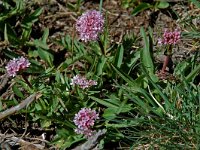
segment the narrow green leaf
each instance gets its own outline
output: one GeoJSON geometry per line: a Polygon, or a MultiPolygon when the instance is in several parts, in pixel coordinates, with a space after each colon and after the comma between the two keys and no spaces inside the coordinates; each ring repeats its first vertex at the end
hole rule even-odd
{"type": "Polygon", "coordinates": [[[53,62],[54,56],[49,52],[40,48],[37,49],[39,57],[44,60],[44,61],[48,63],[48,65],[52,67],[53,66],[53,62]]]}
{"type": "Polygon", "coordinates": [[[141,27],[140,31],[144,41],[144,48],[140,50],[140,58],[142,66],[146,71],[144,72],[149,74],[151,79],[155,82],[156,82],[158,81],[158,77],[154,74],[154,66],[152,58],[152,53],[150,52],[153,52],[152,48],[153,50],[152,40],[150,36],[146,37],[148,36],[146,34],[143,27],[141,27]]]}
{"type": "Polygon", "coordinates": [[[111,63],[111,65],[114,70],[114,72],[115,70],[117,74],[121,77],[123,78],[121,79],[123,79],[133,88],[137,91],[139,90],[139,87],[137,83],[129,76],[113,65],[111,63]]]}
{"type": "Polygon", "coordinates": [[[7,27],[7,24],[5,24],[4,31],[4,41],[8,42],[7,27]]]}
{"type": "Polygon", "coordinates": [[[24,42],[28,40],[32,31],[32,28],[26,29],[24,28],[22,33],[21,40],[24,42]]]}
{"type": "MultiPolygon", "coordinates": [[[[168,98],[164,92],[163,94],[163,90],[159,85],[155,84],[157,83],[153,81],[149,75],[147,75],[147,76],[149,80],[157,91],[158,91],[159,95],[164,99],[166,105],[169,105],[169,101],[168,98]]],[[[145,71],[145,70],[144,69],[144,71],[145,71]]]]}
{"type": "Polygon", "coordinates": [[[70,10],[75,11],[76,10],[76,6],[71,3],[70,4],[68,1],[67,6],[70,10]]]}
{"type": "Polygon", "coordinates": [[[169,3],[165,1],[163,1],[159,2],[159,4],[157,6],[157,8],[164,9],[168,7],[169,7],[169,3]]]}
{"type": "Polygon", "coordinates": [[[103,54],[99,59],[97,66],[96,73],[97,71],[97,76],[102,75],[103,71],[103,69],[105,65],[107,59],[103,54]]]}
{"type": "Polygon", "coordinates": [[[126,88],[122,87],[122,89],[127,97],[137,105],[141,108],[143,109],[141,111],[141,109],[139,110],[143,113],[149,113],[151,109],[152,108],[148,105],[149,104],[145,102],[144,99],[140,98],[134,94],[135,91],[131,89],[130,91],[129,89],[125,87],[126,88]]]}
{"type": "Polygon", "coordinates": [[[25,71],[32,74],[39,74],[44,72],[45,70],[41,64],[35,60],[31,59],[33,60],[30,60],[31,65],[30,68],[29,68],[25,71]]]}
{"type": "Polygon", "coordinates": [[[44,42],[37,39],[35,40],[34,41],[35,46],[40,48],[48,50],[49,49],[48,45],[44,42]]]}
{"type": "Polygon", "coordinates": [[[24,2],[21,0],[17,0],[16,3],[16,7],[9,11],[10,12],[2,13],[0,15],[0,22],[1,22],[7,19],[8,18],[9,18],[17,14],[18,14],[18,15],[22,13],[25,8],[24,7],[24,2]]]}
{"type": "Polygon", "coordinates": [[[91,96],[88,97],[91,98],[93,100],[94,100],[100,104],[105,106],[109,108],[117,108],[119,107],[115,105],[105,101],[106,100],[101,99],[91,96]]]}
{"type": "Polygon", "coordinates": [[[40,123],[42,128],[46,128],[50,126],[52,123],[52,121],[50,120],[41,120],[40,123]]]}
{"type": "Polygon", "coordinates": [[[23,94],[15,84],[12,88],[13,91],[18,97],[23,98],[24,98],[24,95],[23,94]]]}
{"type": "Polygon", "coordinates": [[[142,64],[145,68],[150,74],[154,74],[154,67],[153,62],[151,56],[150,48],[150,44],[147,36],[145,32],[143,27],[141,27],[140,31],[144,41],[144,48],[142,49],[141,50],[140,56],[142,64]]]}
{"type": "Polygon", "coordinates": [[[32,27],[33,23],[37,21],[40,14],[42,13],[43,9],[42,8],[38,8],[38,9],[34,11],[35,12],[31,14],[27,16],[26,16],[22,22],[21,26],[24,28],[28,29],[32,27]]]}
{"type": "Polygon", "coordinates": [[[17,36],[14,30],[13,31],[13,27],[8,24],[5,24],[0,22],[0,27],[2,27],[2,29],[0,29],[3,33],[4,31],[4,36],[6,37],[3,37],[7,39],[6,40],[10,43],[14,45],[20,44],[20,41],[17,36]]]}
{"type": "Polygon", "coordinates": [[[104,0],[100,0],[99,9],[100,13],[102,11],[103,1],[104,0]]]}
{"type": "Polygon", "coordinates": [[[116,114],[117,110],[116,108],[108,108],[104,110],[103,117],[107,120],[112,120],[116,118],[116,114]]]}
{"type": "Polygon", "coordinates": [[[195,68],[194,68],[190,74],[186,77],[187,82],[189,82],[196,76],[200,73],[200,64],[195,68]]]}
{"type": "Polygon", "coordinates": [[[116,57],[115,55],[115,60],[114,64],[119,68],[121,67],[123,59],[124,51],[123,45],[120,45],[117,50],[116,57]]]}
{"type": "Polygon", "coordinates": [[[111,123],[106,124],[106,127],[118,128],[122,128],[133,127],[139,125],[139,123],[144,121],[144,119],[140,118],[139,119],[129,120],[131,121],[127,120],[120,121],[120,123],[114,124],[109,124],[111,123]]]}
{"type": "Polygon", "coordinates": [[[47,28],[45,28],[42,38],[42,42],[45,43],[47,42],[47,39],[49,35],[49,29],[47,28]]]}
{"type": "Polygon", "coordinates": [[[136,5],[136,9],[135,7],[133,11],[132,10],[132,15],[134,15],[134,16],[143,11],[144,10],[145,10],[152,7],[153,6],[147,3],[140,3],[137,7],[136,5]]]}

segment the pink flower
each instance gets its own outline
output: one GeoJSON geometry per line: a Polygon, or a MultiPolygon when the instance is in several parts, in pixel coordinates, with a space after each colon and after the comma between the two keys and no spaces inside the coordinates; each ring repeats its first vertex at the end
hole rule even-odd
{"type": "Polygon", "coordinates": [[[77,134],[81,134],[85,135],[86,138],[88,138],[95,134],[96,131],[94,130],[88,129],[84,129],[86,130],[77,128],[74,130],[77,134]]]}
{"type": "Polygon", "coordinates": [[[30,66],[30,62],[25,58],[23,57],[19,57],[21,58],[13,58],[13,60],[10,60],[6,66],[5,68],[6,68],[8,75],[13,77],[16,76],[17,72],[18,72],[25,69],[26,68],[30,66]]]}
{"type": "Polygon", "coordinates": [[[103,30],[104,19],[102,15],[99,11],[93,10],[83,13],[77,20],[76,25],[76,29],[79,33],[80,39],[86,42],[92,40],[97,40],[98,36],[98,33],[101,33],[103,30]]]}
{"type": "Polygon", "coordinates": [[[72,80],[71,85],[76,85],[81,86],[79,87],[83,89],[88,88],[94,85],[97,85],[97,82],[93,80],[88,80],[84,77],[79,75],[75,75],[77,76],[74,76],[72,80]]]}
{"type": "Polygon", "coordinates": [[[165,30],[163,34],[163,38],[158,39],[158,43],[161,44],[167,44],[171,45],[174,44],[174,45],[178,43],[180,41],[181,33],[181,32],[176,29],[174,30],[176,31],[171,32],[166,29],[165,30]]]}
{"type": "Polygon", "coordinates": [[[76,114],[75,115],[74,120],[73,120],[75,124],[78,127],[75,130],[75,132],[79,134],[83,134],[87,137],[89,137],[96,131],[94,131],[91,129],[94,125],[96,119],[99,119],[99,115],[95,110],[91,110],[91,108],[83,108],[76,114]]]}

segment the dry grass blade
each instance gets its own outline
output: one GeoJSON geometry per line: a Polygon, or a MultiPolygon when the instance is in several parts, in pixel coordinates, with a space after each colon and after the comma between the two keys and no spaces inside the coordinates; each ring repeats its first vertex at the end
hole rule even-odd
{"type": "Polygon", "coordinates": [[[27,149],[32,150],[39,150],[44,149],[44,146],[39,144],[35,144],[30,142],[28,142],[18,137],[16,137],[12,134],[9,136],[10,135],[0,134],[0,139],[5,139],[5,143],[4,141],[1,145],[1,148],[5,147],[7,144],[7,148],[9,145],[13,145],[14,142],[16,146],[17,145],[19,145],[17,144],[21,145],[21,149],[23,150],[27,149]]]}
{"type": "Polygon", "coordinates": [[[95,135],[89,138],[86,142],[79,146],[73,149],[74,150],[91,150],[96,147],[96,146],[101,138],[103,138],[104,134],[105,136],[106,130],[105,129],[103,130],[98,131],[95,135]]]}
{"type": "Polygon", "coordinates": [[[3,89],[8,82],[8,78],[9,79],[7,74],[5,74],[4,76],[3,74],[2,81],[0,81],[0,91],[3,89]]]}

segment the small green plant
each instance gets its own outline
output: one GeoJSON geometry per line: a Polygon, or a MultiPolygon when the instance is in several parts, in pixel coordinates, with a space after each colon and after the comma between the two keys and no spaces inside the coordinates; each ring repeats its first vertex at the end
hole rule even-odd
{"type": "MultiPolygon", "coordinates": [[[[165,1],[157,1],[149,3],[147,2],[140,2],[135,5],[134,4],[134,8],[132,12],[132,16],[133,14],[134,16],[143,11],[147,9],[154,9],[152,10],[156,11],[160,9],[165,9],[169,7],[170,6],[169,2],[165,1]]],[[[134,2],[135,4],[135,1],[134,2]]]]}
{"type": "Polygon", "coordinates": [[[83,0],[77,0],[75,4],[69,2],[67,3],[67,7],[73,11],[78,12],[80,11],[80,8],[83,2],[83,0]]]}

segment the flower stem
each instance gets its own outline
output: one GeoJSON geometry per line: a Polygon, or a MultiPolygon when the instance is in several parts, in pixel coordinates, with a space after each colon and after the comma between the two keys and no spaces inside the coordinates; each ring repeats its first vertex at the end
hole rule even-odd
{"type": "Polygon", "coordinates": [[[170,58],[170,56],[168,55],[166,55],[164,61],[163,66],[161,71],[164,73],[166,69],[166,68],[168,65],[170,58]]]}
{"type": "Polygon", "coordinates": [[[167,48],[165,55],[163,66],[161,72],[165,73],[164,72],[166,71],[166,67],[167,67],[171,58],[172,52],[172,45],[169,45],[167,48]]]}

